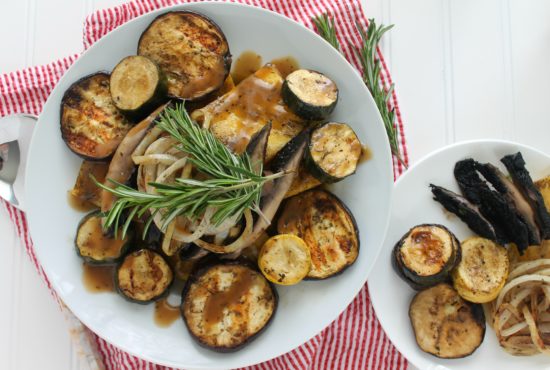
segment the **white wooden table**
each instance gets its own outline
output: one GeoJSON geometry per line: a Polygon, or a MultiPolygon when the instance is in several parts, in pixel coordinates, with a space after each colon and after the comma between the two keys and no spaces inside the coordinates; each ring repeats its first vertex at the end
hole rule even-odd
{"type": "MultiPolygon", "coordinates": [[[[548,152],[547,143],[550,139],[550,0],[366,0],[367,15],[385,24],[393,23],[397,25],[385,40],[383,48],[395,81],[403,117],[405,121],[411,164],[434,150],[456,141],[489,137],[516,140],[548,152]]],[[[12,370],[36,369],[50,370],[78,369],[64,321],[58,309],[16,239],[14,231],[4,210],[0,209],[0,350],[0,368],[12,370]]],[[[82,23],[85,16],[94,10],[118,4],[124,0],[3,0],[0,15],[0,33],[3,51],[0,60],[0,74],[27,66],[45,63],[81,50],[82,23]]]]}

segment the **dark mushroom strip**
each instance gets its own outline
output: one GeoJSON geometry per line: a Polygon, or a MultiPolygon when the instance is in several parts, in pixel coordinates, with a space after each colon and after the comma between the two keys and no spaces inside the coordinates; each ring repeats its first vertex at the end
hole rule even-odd
{"type": "Polygon", "coordinates": [[[528,171],[525,167],[525,162],[520,151],[518,153],[505,156],[500,160],[506,167],[516,185],[523,195],[528,201],[534,212],[536,221],[541,232],[542,239],[550,238],[550,215],[545,206],[543,198],[537,188],[536,188],[528,171]]]}
{"type": "Polygon", "coordinates": [[[492,164],[488,163],[477,163],[476,165],[480,173],[490,182],[492,186],[506,198],[510,204],[514,206],[516,210],[522,218],[527,227],[528,232],[529,242],[532,245],[540,245],[541,241],[540,232],[538,228],[533,210],[518,188],[505,174],[492,164]]]}

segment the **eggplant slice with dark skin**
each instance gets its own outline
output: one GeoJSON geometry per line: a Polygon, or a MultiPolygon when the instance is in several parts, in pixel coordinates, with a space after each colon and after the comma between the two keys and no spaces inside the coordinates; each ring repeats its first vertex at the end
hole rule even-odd
{"type": "Polygon", "coordinates": [[[497,235],[497,231],[488,219],[480,212],[479,208],[460,195],[442,187],[430,184],[430,187],[435,200],[441,204],[446,210],[458,216],[463,222],[467,224],[469,228],[477,234],[491,240],[496,241],[502,239],[497,235]]]}
{"type": "Polygon", "coordinates": [[[157,63],[166,76],[168,85],[168,95],[179,99],[192,100],[200,99],[222,86],[230,70],[231,64],[231,56],[228,43],[221,29],[211,20],[204,15],[188,11],[176,11],[163,14],[157,17],[142,34],[138,44],[138,55],[145,56],[157,63]]]}
{"type": "Polygon", "coordinates": [[[546,239],[550,238],[550,214],[546,208],[541,194],[534,184],[530,175],[525,166],[525,162],[521,153],[521,152],[505,156],[500,160],[506,167],[511,176],[514,183],[530,204],[534,212],[536,221],[540,230],[542,239],[546,239]]]}
{"type": "Polygon", "coordinates": [[[417,293],[410,304],[409,315],[417,343],[421,350],[437,357],[446,359],[461,358],[471,355],[481,344],[484,338],[486,326],[484,313],[481,305],[470,303],[461,298],[454,288],[448,284],[442,283],[417,293]]]}
{"type": "Polygon", "coordinates": [[[181,312],[184,322],[193,338],[203,347],[219,352],[230,352],[237,351],[257,337],[267,326],[274,316],[278,302],[278,296],[272,284],[256,269],[241,261],[227,261],[221,262],[205,263],[194,272],[188,280],[182,294],[181,312]]]}
{"type": "Polygon", "coordinates": [[[307,276],[308,279],[325,279],[337,275],[353,264],[358,257],[360,244],[359,233],[354,216],[341,200],[326,190],[312,189],[287,199],[280,213],[277,224],[277,230],[279,234],[292,234],[303,238],[310,250],[311,260],[311,268],[307,276]]]}
{"type": "Polygon", "coordinates": [[[109,73],[98,72],[83,78],[74,83],[64,94],[61,105],[60,123],[62,138],[71,151],[85,159],[99,161],[106,161],[111,157],[126,134],[132,127],[130,123],[117,109],[113,103],[109,89],[109,73]]]}
{"type": "Polygon", "coordinates": [[[451,271],[458,265],[461,259],[461,252],[460,243],[454,234],[443,225],[433,224],[422,224],[412,228],[396,243],[392,255],[392,265],[400,277],[411,286],[414,290],[420,290],[449,280],[451,271]]]}

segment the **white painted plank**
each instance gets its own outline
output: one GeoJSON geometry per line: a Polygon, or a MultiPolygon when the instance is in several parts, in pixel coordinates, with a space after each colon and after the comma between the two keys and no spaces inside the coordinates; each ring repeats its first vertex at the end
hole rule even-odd
{"type": "Polygon", "coordinates": [[[513,78],[513,100],[515,104],[513,139],[532,145],[545,152],[550,153],[550,49],[548,45],[550,37],[550,8],[548,0],[535,0],[529,1],[529,6],[525,6],[525,1],[517,0],[511,0],[509,12],[511,24],[511,66],[513,78]]]}
{"type": "Polygon", "coordinates": [[[22,67],[26,66],[26,56],[25,41],[27,37],[27,26],[28,22],[27,17],[28,1],[11,1],[7,7],[3,6],[3,10],[0,13],[0,35],[2,35],[2,57],[0,61],[0,73],[4,73],[14,71],[22,67]]]}

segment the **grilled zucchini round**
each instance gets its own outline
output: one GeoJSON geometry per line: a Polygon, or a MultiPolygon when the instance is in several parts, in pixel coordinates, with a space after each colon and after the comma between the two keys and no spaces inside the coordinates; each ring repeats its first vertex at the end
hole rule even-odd
{"type": "Polygon", "coordinates": [[[295,285],[306,277],[311,267],[311,258],[309,249],[305,241],[296,235],[286,234],[281,234],[272,237],[263,244],[258,259],[258,265],[261,271],[268,280],[274,283],[282,285],[295,285]]]}
{"type": "Polygon", "coordinates": [[[308,120],[322,120],[327,118],[333,111],[338,101],[338,89],[336,84],[330,79],[319,72],[305,69],[299,69],[289,74],[284,81],[281,92],[283,100],[288,107],[296,114],[301,117],[308,120]]]}
{"type": "MultiPolygon", "coordinates": [[[[116,264],[128,249],[130,245],[131,237],[131,233],[127,233],[124,239],[116,239],[111,235],[105,234],[102,225],[102,219],[99,211],[95,211],[85,216],[79,224],[76,235],[75,244],[77,253],[87,264],[102,265],[116,264]]],[[[119,236],[121,231],[119,229],[119,236]]]]}
{"type": "Polygon", "coordinates": [[[132,126],[117,109],[113,103],[110,92],[109,74],[100,72],[95,74],[87,76],[76,82],[66,91],[62,99],[60,120],[62,138],[71,151],[85,159],[92,160],[106,160],[111,157],[126,134],[132,126]]]}
{"type": "Polygon", "coordinates": [[[305,165],[312,175],[320,181],[326,183],[333,183],[341,180],[355,173],[358,164],[362,154],[362,148],[361,143],[354,132],[349,125],[342,123],[329,122],[324,124],[312,131],[309,142],[309,146],[305,158],[305,165]]]}
{"type": "Polygon", "coordinates": [[[485,333],[485,319],[482,306],[470,303],[462,299],[450,284],[442,283],[417,293],[410,304],[409,315],[417,343],[421,350],[437,357],[449,359],[465,357],[473,353],[483,341],[485,333]]]}
{"type": "Polygon", "coordinates": [[[166,78],[156,63],[144,56],[130,56],[121,60],[113,70],[110,77],[110,91],[112,99],[117,109],[129,118],[133,120],[138,121],[145,117],[164,102],[167,98],[167,85],[166,78]]]}
{"type": "Polygon", "coordinates": [[[460,249],[460,243],[454,234],[444,226],[435,224],[422,224],[414,227],[407,232],[399,241],[395,246],[392,255],[392,263],[398,275],[414,289],[419,290],[448,280],[451,270],[459,263],[461,258],[460,249]]]}
{"type": "Polygon", "coordinates": [[[231,64],[231,56],[226,38],[220,28],[211,20],[203,15],[188,11],[176,11],[162,14],[151,23],[141,36],[138,45],[138,55],[146,56],[158,64],[166,76],[168,84],[168,95],[177,98],[189,100],[195,100],[203,97],[222,86],[229,72],[231,64]]]}
{"type": "Polygon", "coordinates": [[[193,338],[202,346],[220,352],[232,352],[238,350],[251,341],[266,327],[273,317],[277,306],[277,294],[272,285],[256,270],[243,263],[235,261],[212,263],[196,270],[188,280],[182,295],[181,313],[184,321],[193,338]]]}
{"type": "Polygon", "coordinates": [[[475,303],[484,303],[489,302],[495,299],[504,285],[507,279],[509,270],[509,262],[507,250],[490,240],[479,237],[472,237],[461,243],[462,259],[458,265],[452,272],[452,277],[454,286],[462,298],[475,303]]]}
{"type": "Polygon", "coordinates": [[[169,265],[161,255],[149,249],[140,249],[127,255],[118,266],[115,275],[115,282],[117,290],[123,297],[132,302],[143,304],[150,303],[161,298],[167,294],[173,281],[174,275],[169,265]]]}
{"type": "Polygon", "coordinates": [[[327,191],[319,189],[313,189],[287,199],[282,209],[277,225],[278,232],[282,234],[295,234],[305,241],[310,251],[311,259],[311,267],[307,277],[313,279],[325,279],[340,273],[355,262],[359,253],[359,235],[354,217],[344,204],[334,195],[327,191]]]}

